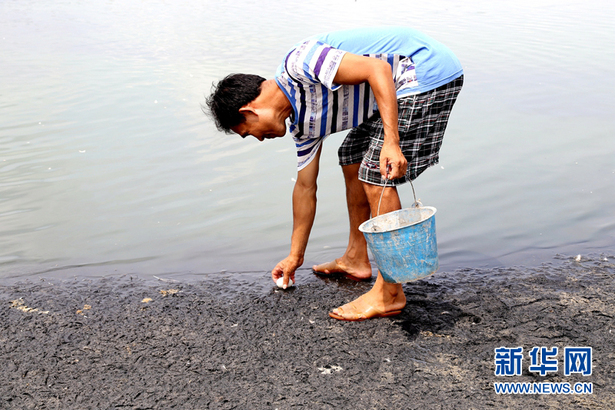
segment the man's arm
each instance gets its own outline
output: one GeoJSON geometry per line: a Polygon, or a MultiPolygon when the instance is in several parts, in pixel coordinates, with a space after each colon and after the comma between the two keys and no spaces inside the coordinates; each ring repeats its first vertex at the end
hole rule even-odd
{"type": "Polygon", "coordinates": [[[291,248],[289,256],[279,262],[272,271],[272,277],[274,281],[283,276],[284,278],[284,286],[288,286],[288,279],[291,278],[295,283],[295,271],[303,264],[305,252],[313,223],[315,218],[317,197],[316,195],[317,187],[317,179],[319,168],[319,162],[322,146],[321,144],[314,158],[306,167],[299,171],[293,192],[293,232],[291,238],[291,248]]]}
{"type": "Polygon", "coordinates": [[[341,62],[334,80],[335,84],[357,84],[368,82],[374,94],[383,123],[384,129],[384,141],[380,158],[380,172],[385,177],[387,172],[387,167],[390,167],[389,177],[393,179],[403,177],[407,168],[407,162],[399,146],[398,119],[397,99],[391,66],[385,61],[374,58],[356,55],[351,53],[346,53],[341,62]]]}

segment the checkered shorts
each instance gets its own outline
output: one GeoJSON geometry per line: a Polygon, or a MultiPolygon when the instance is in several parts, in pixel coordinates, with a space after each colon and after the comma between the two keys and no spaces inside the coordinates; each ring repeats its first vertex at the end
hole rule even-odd
{"type": "MultiPolygon", "coordinates": [[[[417,178],[424,171],[429,167],[438,163],[439,159],[439,152],[444,134],[451,111],[463,84],[463,75],[455,80],[436,89],[416,95],[403,98],[398,100],[398,124],[401,149],[408,162],[408,168],[405,176],[391,181],[395,186],[417,178]]],[[[377,111],[373,116],[349,132],[338,151],[339,162],[341,166],[361,163],[359,171],[359,180],[372,184],[381,186],[385,185],[385,179],[381,176],[379,158],[384,139],[383,121],[377,111]]]]}

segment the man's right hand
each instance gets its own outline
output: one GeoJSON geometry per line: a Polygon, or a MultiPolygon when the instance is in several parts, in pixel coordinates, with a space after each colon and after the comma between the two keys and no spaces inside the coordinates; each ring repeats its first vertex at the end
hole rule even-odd
{"type": "Polygon", "coordinates": [[[284,277],[283,284],[284,290],[288,286],[289,278],[293,280],[294,283],[296,283],[295,278],[295,272],[303,263],[303,258],[297,258],[290,255],[288,257],[279,262],[276,266],[272,271],[272,278],[275,283],[279,278],[284,277]]]}
{"type": "Polygon", "coordinates": [[[317,186],[316,182],[319,169],[319,161],[322,148],[322,144],[318,149],[314,159],[306,167],[299,171],[293,192],[293,232],[291,238],[291,249],[288,257],[279,262],[272,271],[272,278],[275,283],[279,278],[284,277],[283,286],[287,288],[289,277],[295,282],[295,272],[303,263],[308,240],[316,212],[316,194],[317,186]]]}

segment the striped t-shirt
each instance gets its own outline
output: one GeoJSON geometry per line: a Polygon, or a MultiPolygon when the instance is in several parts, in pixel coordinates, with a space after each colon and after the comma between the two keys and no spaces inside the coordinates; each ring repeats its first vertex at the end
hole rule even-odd
{"type": "Polygon", "coordinates": [[[309,164],[327,135],[356,127],[378,110],[373,93],[367,82],[356,85],[338,85],[333,81],[345,52],[386,60],[390,64],[398,98],[429,91],[460,77],[463,73],[460,63],[451,51],[442,44],[415,30],[401,27],[382,27],[349,30],[316,36],[303,41],[288,52],[278,69],[275,78],[277,83],[287,96],[293,108],[289,128],[297,147],[299,171],[309,164]]]}

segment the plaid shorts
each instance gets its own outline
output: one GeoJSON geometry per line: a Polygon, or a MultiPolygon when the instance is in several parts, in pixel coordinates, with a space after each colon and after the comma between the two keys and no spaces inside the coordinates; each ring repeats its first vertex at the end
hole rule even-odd
{"type": "MultiPolygon", "coordinates": [[[[429,167],[438,163],[439,159],[439,152],[444,134],[451,111],[463,84],[463,75],[449,83],[430,91],[416,95],[402,98],[398,100],[398,124],[401,150],[408,162],[408,168],[405,176],[388,182],[388,185],[399,185],[415,179],[429,167]]],[[[384,139],[384,133],[381,115],[376,111],[369,119],[350,131],[343,142],[338,151],[339,162],[341,166],[361,163],[359,171],[359,180],[372,184],[381,186],[385,185],[385,179],[381,176],[379,158],[384,139]]]]}

